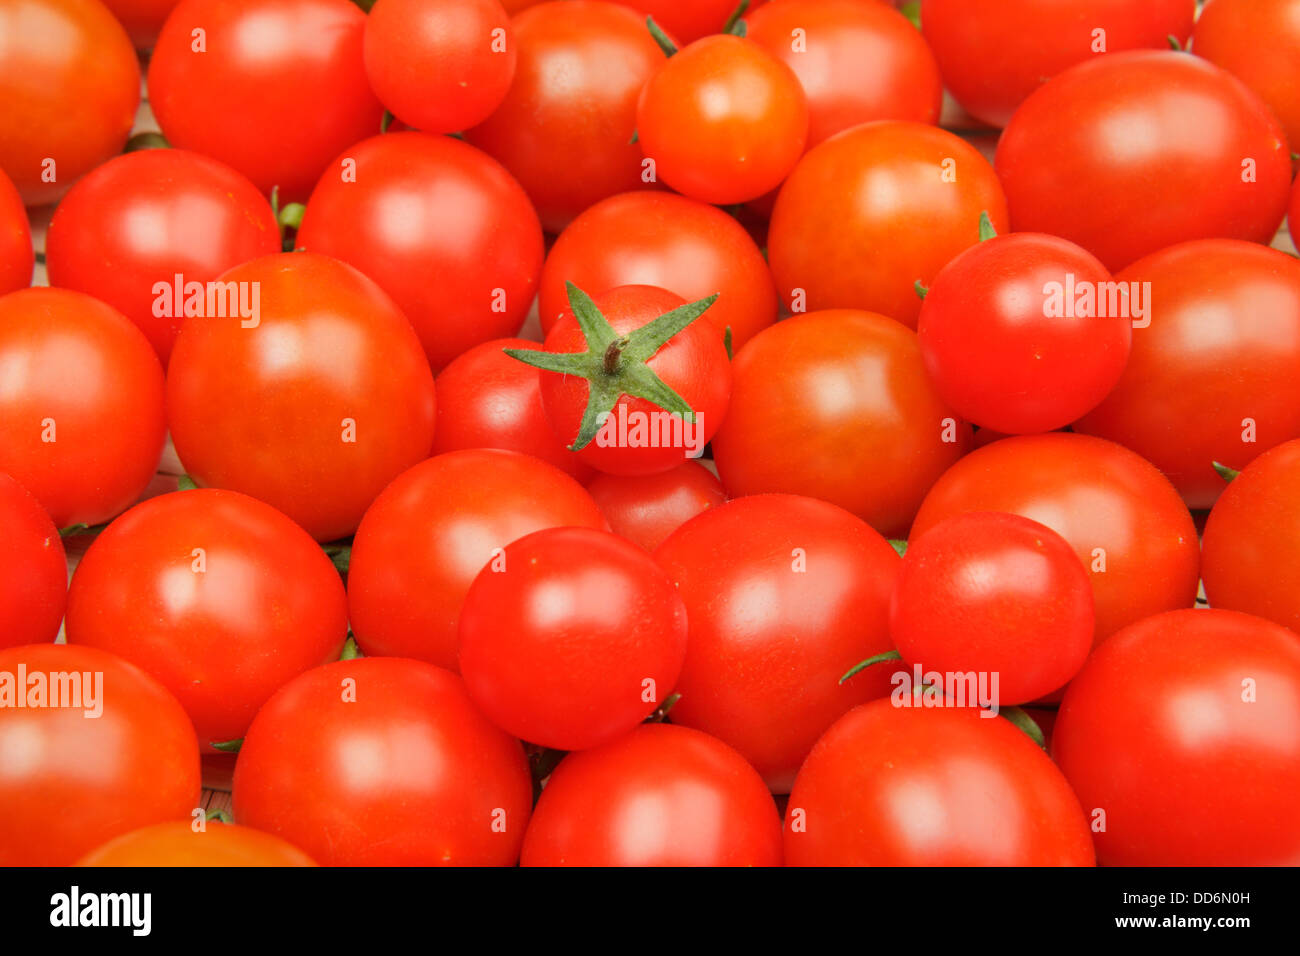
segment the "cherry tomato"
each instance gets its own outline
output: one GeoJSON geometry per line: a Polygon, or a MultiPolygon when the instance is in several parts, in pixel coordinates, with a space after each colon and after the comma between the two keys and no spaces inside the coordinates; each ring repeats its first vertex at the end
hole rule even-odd
{"type": "Polygon", "coordinates": [[[1235,77],[1205,61],[1183,53],[1134,51],[1104,56],[1067,70],[1030,96],[1012,118],[998,144],[995,167],[1006,191],[1013,230],[1051,233],[1081,245],[1114,272],[1163,247],[1198,238],[1234,238],[1270,243],[1285,212],[1291,172],[1288,147],[1281,127],[1263,102],[1235,77]]]}
{"type": "Polygon", "coordinates": [[[643,476],[627,476],[599,474],[586,486],[614,532],[651,552],[686,521],[709,508],[723,504],[727,498],[721,484],[711,471],[697,462],[686,462],[667,471],[643,476]]]}
{"type": "Polygon", "coordinates": [[[545,229],[556,234],[584,210],[608,196],[644,187],[641,148],[631,139],[636,127],[636,102],[641,89],[665,57],[646,28],[644,18],[610,3],[573,0],[563,3],[546,3],[523,13],[510,23],[519,60],[514,81],[500,106],[483,123],[466,132],[466,139],[499,160],[519,181],[530,197],[545,229]]]}
{"type": "Polygon", "coordinates": [[[920,123],[883,121],[856,127],[811,149],[795,168],[780,191],[771,218],[768,250],[777,288],[791,312],[852,308],[881,312],[915,329],[921,301],[914,288],[915,281],[927,286],[950,259],[978,241],[981,212],[987,212],[996,231],[1007,232],[1006,202],[990,164],[971,146],[951,133],[920,123]]]}
{"type": "Polygon", "coordinates": [[[137,49],[143,51],[152,49],[167,17],[180,0],[102,0],[126,30],[137,49]]]}
{"type": "Polygon", "coordinates": [[[363,866],[510,865],[516,863],[533,801],[528,764],[520,743],[492,725],[474,708],[459,676],[421,662],[393,659],[357,659],[324,665],[299,676],[279,690],[258,713],[241,748],[233,779],[233,809],[237,821],[283,838],[323,865],[363,866]]]}
{"type": "Polygon", "coordinates": [[[1290,207],[1288,213],[1288,228],[1291,235],[1293,246],[1300,246],[1300,178],[1298,178],[1293,189],[1290,207]]]}
{"type": "Polygon", "coordinates": [[[163,372],[145,336],[115,309],[79,292],[45,288],[24,289],[0,298],[0,455],[0,470],[10,474],[38,499],[57,527],[100,523],[120,513],[140,496],[157,470],[165,436],[163,372]]]}
{"type": "Polygon", "coordinates": [[[542,229],[523,190],[499,164],[478,150],[449,137],[405,131],[373,137],[351,147],[322,178],[312,194],[296,241],[300,248],[341,258],[369,276],[389,293],[411,321],[435,372],[477,343],[517,334],[533,300],[543,259],[542,229]]]}
{"type": "Polygon", "coordinates": [[[322,255],[295,253],[262,257],[225,272],[219,281],[260,305],[252,319],[229,307],[225,316],[196,316],[183,324],[169,365],[167,402],[172,435],[180,460],[197,483],[243,492],[273,505],[322,542],[352,534],[367,507],[390,480],[429,454],[433,438],[435,403],[433,379],[415,334],[395,304],[370,280],[342,262],[322,255]]]}
{"type": "Polygon", "coordinates": [[[796,778],[786,813],[784,849],[787,866],[1091,866],[1095,861],[1086,818],[1065,779],[1039,747],[1014,725],[983,710],[957,707],[899,707],[887,699],[861,705],[840,719],[818,741],[796,778]]]}
{"type": "Polygon", "coordinates": [[[331,159],[347,147],[380,128],[383,109],[368,83],[363,60],[363,36],[367,16],[349,0],[261,0],[257,3],[231,3],[226,0],[181,0],[165,23],[154,50],[148,73],[149,99],[163,133],[173,145],[219,159],[248,177],[265,194],[278,186],[281,201],[304,199],[331,159]]]}
{"type": "Polygon", "coordinates": [[[34,262],[34,252],[29,221],[21,198],[6,174],[0,168],[0,295],[28,287],[32,281],[34,262]]]}
{"type": "Polygon", "coordinates": [[[607,744],[565,757],[548,780],[526,833],[521,858],[522,866],[779,866],[781,862],[780,816],[763,780],[736,751],[709,735],[689,728],[659,723],[640,727],[607,744]]]}
{"type": "Polygon", "coordinates": [[[195,153],[171,149],[149,149],[116,157],[84,177],[60,203],[51,222],[46,242],[46,260],[51,285],[73,289],[95,296],[122,312],[144,332],[165,366],[183,315],[160,315],[159,296],[170,296],[178,274],[184,283],[206,283],[247,260],[281,251],[279,231],[270,204],[245,177],[219,162],[195,153]]]}
{"type": "Polygon", "coordinates": [[[961,253],[943,268],[926,294],[918,322],[919,341],[927,370],[940,396],[962,417],[980,426],[1012,434],[1049,431],[1069,424],[1101,402],[1120,379],[1130,353],[1134,302],[1111,287],[1111,276],[1094,256],[1069,241],[1041,234],[1023,233],[992,238],[961,253]]]}
{"type": "MultiPolygon", "coordinates": [[[[721,32],[738,4],[732,0],[640,0],[614,0],[614,2],[631,8],[642,14],[642,24],[647,16],[653,17],[657,24],[675,38],[684,43],[691,42],[707,35],[721,32]]],[[[750,9],[756,8],[761,0],[750,3],[750,9]]]]}
{"type": "Polygon", "coordinates": [[[821,498],[852,511],[886,536],[903,536],[930,486],[968,449],[972,433],[939,398],[925,373],[915,334],[884,316],[853,310],[828,310],[790,318],[761,333],[735,356],[731,408],[712,445],[722,483],[732,497],[765,492],[787,492],[821,498]]]}
{"type": "Polygon", "coordinates": [[[41,643],[0,650],[0,866],[67,866],[111,838],[149,823],[189,819],[200,795],[198,746],[193,729],[180,704],[159,684],[135,666],[96,648],[41,643]]]}
{"type": "Polygon", "coordinates": [[[37,500],[9,475],[0,472],[0,527],[5,530],[0,542],[0,648],[55,641],[62,623],[67,596],[68,575],[65,551],[57,529],[37,500]]]}
{"type": "Polygon", "coordinates": [[[1177,866],[1297,865],[1300,861],[1300,817],[1294,813],[1296,792],[1300,792],[1300,641],[1295,633],[1253,616],[1221,610],[1180,610],[1153,616],[1124,629],[1099,647],[1066,692],[1053,733],[1053,756],[1089,814],[1099,862],[1104,865],[1177,866]]]}
{"type": "Polygon", "coordinates": [[[201,831],[194,831],[192,823],[169,822],[146,826],[119,836],[81,858],[76,865],[94,867],[300,867],[317,865],[307,855],[282,839],[249,827],[212,822],[201,831]]]}
{"type": "Polygon", "coordinates": [[[368,509],[353,541],[348,577],[350,619],[358,644],[367,654],[419,658],[453,670],[458,667],[458,620],[466,593],[478,572],[510,542],[545,527],[576,526],[604,529],[606,524],[591,496],[568,475],[538,459],[508,451],[480,449],[451,452],[421,463],[395,479],[368,509]]]}

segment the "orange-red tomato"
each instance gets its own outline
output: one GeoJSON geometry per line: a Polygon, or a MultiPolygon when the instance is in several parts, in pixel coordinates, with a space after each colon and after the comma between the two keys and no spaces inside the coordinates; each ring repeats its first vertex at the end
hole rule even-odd
{"type": "Polygon", "coordinates": [[[285,840],[246,826],[209,822],[204,829],[196,831],[192,822],[175,821],[142,827],[113,839],[82,857],[75,865],[85,867],[298,867],[317,866],[309,856],[285,840]]]}
{"type": "Polygon", "coordinates": [[[0,543],[0,647],[51,642],[56,638],[63,620],[68,585],[66,556],[61,537],[48,515],[33,496],[9,475],[0,472],[0,528],[4,528],[0,543]]]}
{"type": "Polygon", "coordinates": [[[21,197],[5,172],[0,167],[0,296],[29,286],[32,281],[34,262],[34,252],[29,221],[21,197]]]}

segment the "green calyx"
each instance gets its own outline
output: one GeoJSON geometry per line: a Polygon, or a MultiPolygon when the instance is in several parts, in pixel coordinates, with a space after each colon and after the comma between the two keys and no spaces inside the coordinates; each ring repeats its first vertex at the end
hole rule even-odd
{"type": "Polygon", "coordinates": [[[978,230],[979,242],[984,242],[997,237],[997,233],[995,228],[992,224],[988,211],[986,210],[981,213],[978,230]]]}

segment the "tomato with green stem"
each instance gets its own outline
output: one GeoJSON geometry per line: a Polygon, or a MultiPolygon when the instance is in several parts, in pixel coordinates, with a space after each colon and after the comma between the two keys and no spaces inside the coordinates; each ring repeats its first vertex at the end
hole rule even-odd
{"type": "Polygon", "coordinates": [[[203,829],[195,831],[192,822],[169,822],[150,825],[121,835],[90,852],[75,864],[81,867],[300,867],[317,865],[307,854],[280,838],[246,826],[207,821],[203,829]]]}
{"type": "Polygon", "coordinates": [[[651,551],[685,522],[708,509],[725,503],[727,496],[720,482],[708,468],[698,462],[685,462],[667,471],[648,475],[626,476],[601,473],[587,483],[587,488],[614,532],[651,551]]]}
{"type": "Polygon", "coordinates": [[[65,551],[57,529],[37,500],[9,475],[0,472],[0,528],[4,528],[4,538],[0,540],[0,647],[53,642],[59,633],[67,600],[68,572],[65,551]]]}

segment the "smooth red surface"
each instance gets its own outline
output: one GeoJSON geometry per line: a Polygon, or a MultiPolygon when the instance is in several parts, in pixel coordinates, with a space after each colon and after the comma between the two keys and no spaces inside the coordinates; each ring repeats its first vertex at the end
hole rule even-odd
{"type": "Polygon", "coordinates": [[[686,462],[667,471],[641,476],[599,474],[587,483],[587,488],[614,532],[652,552],[676,529],[701,512],[724,503],[727,497],[721,483],[708,469],[698,462],[686,462]]]}
{"type": "Polygon", "coordinates": [[[29,221],[21,197],[7,175],[0,168],[0,295],[30,286],[33,276],[34,252],[29,221]]]}
{"type": "Polygon", "coordinates": [[[67,597],[68,575],[65,551],[57,529],[37,500],[9,475],[0,473],[0,561],[0,647],[53,642],[62,624],[67,597]]]}

